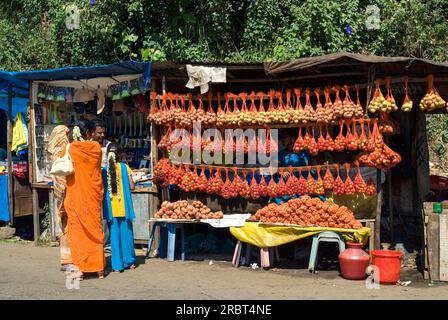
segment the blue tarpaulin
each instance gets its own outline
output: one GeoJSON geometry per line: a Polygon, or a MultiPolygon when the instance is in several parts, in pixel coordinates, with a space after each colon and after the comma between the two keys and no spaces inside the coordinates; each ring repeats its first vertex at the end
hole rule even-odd
{"type": "Polygon", "coordinates": [[[8,199],[8,175],[4,174],[0,174],[0,221],[4,221],[9,222],[10,220],[9,206],[8,199]]]}
{"type": "Polygon", "coordinates": [[[24,81],[46,81],[69,80],[89,79],[103,77],[110,77],[129,74],[143,74],[145,81],[145,85],[148,85],[149,79],[150,77],[151,63],[149,62],[123,61],[108,65],[103,65],[79,67],[67,67],[45,70],[40,70],[20,72],[13,72],[11,73],[16,79],[24,81]]]}
{"type": "Polygon", "coordinates": [[[12,105],[12,117],[15,118],[16,113],[19,112],[26,114],[29,94],[29,85],[28,81],[19,79],[12,74],[14,73],[4,71],[0,71],[0,109],[7,111],[8,109],[8,93],[9,85],[11,85],[12,105]]]}

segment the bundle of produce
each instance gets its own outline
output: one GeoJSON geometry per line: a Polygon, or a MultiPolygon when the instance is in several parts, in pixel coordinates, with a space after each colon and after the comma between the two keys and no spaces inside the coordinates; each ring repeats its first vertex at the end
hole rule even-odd
{"type": "Polygon", "coordinates": [[[293,113],[292,122],[295,123],[306,123],[308,119],[304,119],[304,112],[303,108],[301,104],[300,98],[301,94],[301,89],[299,88],[294,88],[294,93],[296,97],[296,105],[293,113]]]}
{"type": "Polygon", "coordinates": [[[298,137],[295,142],[293,147],[293,151],[296,153],[299,153],[305,149],[305,141],[303,137],[302,136],[302,132],[301,128],[299,128],[298,137]]]}
{"type": "Polygon", "coordinates": [[[344,195],[345,193],[345,185],[340,176],[339,166],[336,166],[337,172],[337,177],[334,182],[333,185],[333,191],[335,195],[344,195]]]}
{"type": "Polygon", "coordinates": [[[259,198],[260,198],[260,189],[258,184],[255,178],[255,169],[252,169],[252,176],[249,188],[250,188],[249,191],[250,197],[255,200],[259,198]]]}
{"type": "Polygon", "coordinates": [[[401,110],[405,112],[409,112],[412,110],[413,104],[413,103],[408,94],[408,77],[405,77],[405,98],[401,108],[401,110]]]}
{"type": "Polygon", "coordinates": [[[307,149],[310,154],[310,155],[315,156],[319,153],[319,149],[316,141],[314,137],[314,125],[311,130],[312,131],[310,134],[309,130],[309,127],[307,127],[306,132],[306,134],[304,138],[304,148],[307,149]]]}
{"type": "Polygon", "coordinates": [[[201,202],[196,200],[190,204],[185,200],[180,200],[176,202],[172,202],[164,201],[161,206],[160,210],[157,211],[154,218],[171,219],[222,219],[224,215],[222,211],[212,212],[211,209],[206,206],[201,202]]]}
{"type": "Polygon", "coordinates": [[[305,92],[306,98],[306,103],[303,112],[303,123],[315,122],[316,120],[316,116],[315,111],[312,106],[310,98],[311,90],[310,88],[306,88],[305,92]]]}
{"type": "Polygon", "coordinates": [[[388,169],[392,167],[401,162],[401,156],[397,153],[391,149],[385,144],[383,144],[382,148],[376,148],[373,152],[360,156],[359,159],[360,162],[367,166],[374,167],[380,169],[388,169]]]}
{"type": "Polygon", "coordinates": [[[244,198],[249,198],[250,196],[250,189],[249,185],[247,181],[247,175],[246,171],[243,171],[243,179],[240,184],[239,186],[238,195],[244,198]]]}
{"type": "MultiPolygon", "coordinates": [[[[360,119],[359,121],[361,129],[361,133],[358,138],[358,149],[362,151],[365,151],[367,148],[368,140],[367,136],[365,132],[365,119],[360,119]]],[[[367,128],[369,128],[369,124],[370,120],[367,120],[368,126],[367,124],[367,128]]]]}
{"type": "Polygon", "coordinates": [[[317,194],[316,191],[316,181],[312,175],[311,172],[311,167],[308,166],[307,169],[308,170],[306,182],[306,186],[307,194],[317,194]]]}
{"type": "Polygon", "coordinates": [[[395,120],[394,120],[390,114],[386,113],[380,113],[379,122],[379,129],[382,134],[390,135],[393,134],[399,133],[399,127],[395,120]]]}
{"type": "MultiPolygon", "coordinates": [[[[221,93],[219,92],[217,93],[218,99],[218,109],[216,115],[216,124],[218,127],[222,127],[223,126],[227,123],[225,107],[223,110],[221,103],[221,93]]],[[[228,106],[228,97],[226,93],[225,96],[225,106],[228,106]]]]}
{"type": "Polygon", "coordinates": [[[285,89],[286,95],[286,103],[284,108],[287,115],[290,123],[299,123],[299,120],[294,117],[295,113],[294,107],[292,106],[291,97],[292,91],[291,89],[287,89],[286,91],[285,89]]]}
{"type": "Polygon", "coordinates": [[[323,186],[325,190],[332,190],[334,186],[334,178],[332,174],[328,165],[327,165],[325,174],[323,180],[323,186]]]}
{"type": "Polygon", "coordinates": [[[357,85],[355,85],[357,97],[357,102],[354,111],[354,117],[357,118],[362,118],[364,114],[363,108],[360,101],[359,92],[359,86],[357,85]]]}
{"type": "Polygon", "coordinates": [[[366,192],[367,195],[372,196],[376,194],[376,187],[372,177],[370,177],[367,185],[366,192]]]}
{"type": "Polygon", "coordinates": [[[317,169],[317,177],[318,175],[316,182],[315,180],[314,190],[314,194],[319,195],[324,195],[325,193],[324,183],[321,177],[320,172],[320,166],[318,166],[317,169]]]}
{"type": "Polygon", "coordinates": [[[387,105],[385,110],[380,108],[380,111],[390,113],[390,112],[398,110],[398,106],[396,104],[394,97],[393,98],[390,82],[390,78],[386,78],[386,88],[387,92],[386,97],[387,105]]]}
{"type": "Polygon", "coordinates": [[[199,190],[198,187],[199,187],[198,182],[199,178],[197,174],[197,168],[195,165],[192,172],[188,164],[184,167],[185,172],[179,184],[179,188],[186,192],[195,192],[199,190]]]}
{"type": "Polygon", "coordinates": [[[344,194],[347,195],[353,195],[355,192],[355,186],[349,174],[350,172],[350,164],[347,163],[346,166],[346,177],[344,185],[344,194]]]}
{"type": "Polygon", "coordinates": [[[299,181],[293,172],[292,167],[289,167],[289,175],[286,184],[286,195],[291,196],[293,196],[298,193],[298,185],[299,181]]]}
{"type": "Polygon", "coordinates": [[[153,172],[153,182],[157,185],[158,185],[162,187],[166,187],[169,185],[168,180],[168,174],[171,169],[172,171],[172,167],[170,163],[169,164],[169,159],[160,159],[162,160],[158,161],[154,167],[153,172]]]}
{"type": "MultiPolygon", "coordinates": [[[[358,141],[357,135],[352,133],[349,120],[346,123],[347,132],[346,134],[345,147],[347,150],[356,151],[358,147],[359,142],[358,141]]],[[[355,133],[356,133],[356,125],[353,131],[355,133]]]]}
{"type": "Polygon", "coordinates": [[[421,101],[419,105],[420,110],[425,111],[432,111],[441,108],[445,107],[446,102],[443,100],[437,91],[434,85],[434,76],[432,75],[428,75],[427,80],[428,78],[428,89],[426,94],[421,101]]]}
{"type": "Polygon", "coordinates": [[[340,86],[334,86],[333,89],[336,95],[335,101],[333,103],[333,120],[335,121],[344,117],[344,107],[340,97],[340,86]]]}
{"type": "Polygon", "coordinates": [[[316,88],[314,91],[315,94],[317,99],[316,109],[315,113],[316,117],[316,121],[318,124],[329,123],[332,121],[332,115],[331,115],[327,113],[327,109],[323,107],[320,101],[320,95],[321,93],[320,88],[316,88]]]}
{"type": "Polygon", "coordinates": [[[350,119],[354,117],[357,107],[351,99],[349,93],[349,87],[348,85],[344,85],[343,87],[345,94],[345,98],[343,102],[343,117],[346,119],[350,119]]]}
{"type": "Polygon", "coordinates": [[[384,97],[380,89],[381,80],[379,79],[375,81],[375,89],[373,97],[368,107],[369,112],[374,113],[378,111],[386,112],[389,104],[387,100],[384,97]]]}
{"type": "Polygon", "coordinates": [[[326,120],[325,122],[329,124],[330,123],[334,120],[334,107],[330,97],[331,89],[331,88],[327,86],[324,90],[325,98],[325,103],[324,107],[326,115],[326,120]]]}
{"type": "Polygon", "coordinates": [[[367,191],[367,185],[362,176],[361,175],[359,164],[360,163],[356,161],[355,164],[357,167],[357,174],[354,180],[354,186],[357,193],[366,193],[367,191]]]}
{"type": "Polygon", "coordinates": [[[346,146],[346,139],[343,134],[343,121],[340,120],[340,128],[338,136],[335,138],[334,143],[334,150],[339,152],[344,150],[346,146]]]}
{"type": "Polygon", "coordinates": [[[204,117],[204,124],[209,126],[213,126],[216,122],[217,120],[217,116],[213,109],[212,104],[212,99],[213,97],[211,92],[210,90],[207,96],[208,104],[208,109],[204,117]]]}
{"type": "Polygon", "coordinates": [[[264,176],[262,175],[260,179],[259,186],[259,192],[261,197],[266,197],[268,194],[268,190],[266,182],[264,176]]]}
{"type": "Polygon", "coordinates": [[[280,223],[303,226],[316,225],[322,227],[327,227],[351,229],[358,229],[362,228],[361,223],[355,219],[354,214],[347,207],[334,204],[328,202],[324,202],[318,198],[311,198],[307,195],[300,198],[291,200],[280,205],[271,204],[259,210],[253,215],[252,220],[268,223],[280,223]]]}
{"type": "Polygon", "coordinates": [[[298,180],[297,188],[296,190],[297,194],[301,195],[305,195],[308,194],[307,181],[308,180],[305,180],[302,174],[302,168],[300,168],[299,171],[300,178],[298,180]]]}

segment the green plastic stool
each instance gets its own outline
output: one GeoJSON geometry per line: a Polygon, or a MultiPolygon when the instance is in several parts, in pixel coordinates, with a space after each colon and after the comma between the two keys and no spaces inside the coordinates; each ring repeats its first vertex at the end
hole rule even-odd
{"type": "Polygon", "coordinates": [[[341,254],[345,249],[345,243],[341,236],[338,233],[330,231],[325,231],[317,234],[313,236],[312,245],[309,263],[309,267],[308,268],[311,273],[315,273],[316,266],[317,262],[318,250],[319,242],[337,242],[339,246],[339,250],[341,254]]]}

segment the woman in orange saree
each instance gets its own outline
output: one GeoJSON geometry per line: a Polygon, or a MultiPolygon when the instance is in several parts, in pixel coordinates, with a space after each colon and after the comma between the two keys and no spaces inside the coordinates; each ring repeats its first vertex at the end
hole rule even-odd
{"type": "MultiPolygon", "coordinates": [[[[65,210],[64,203],[66,188],[66,177],[55,175],[52,177],[54,188],[54,194],[56,202],[56,209],[58,213],[58,220],[60,232],[59,236],[60,248],[60,258],[61,270],[68,272],[72,269],[72,260],[67,238],[67,214],[65,210]]],[[[54,162],[59,156],[61,152],[66,149],[66,147],[69,143],[69,129],[64,125],[58,125],[51,132],[49,140],[48,150],[51,155],[51,161],[54,162]]]]}
{"type": "Polygon", "coordinates": [[[68,240],[72,257],[73,263],[78,271],[75,277],[82,279],[84,273],[89,273],[96,272],[101,279],[104,275],[105,259],[103,249],[103,240],[104,236],[102,226],[101,214],[103,194],[104,192],[101,173],[101,159],[102,155],[100,145],[94,141],[89,141],[93,127],[90,121],[85,120],[81,120],[75,128],[73,133],[74,139],[68,150],[74,166],[74,174],[67,176],[67,186],[66,197],[64,203],[68,218],[68,240]]]}

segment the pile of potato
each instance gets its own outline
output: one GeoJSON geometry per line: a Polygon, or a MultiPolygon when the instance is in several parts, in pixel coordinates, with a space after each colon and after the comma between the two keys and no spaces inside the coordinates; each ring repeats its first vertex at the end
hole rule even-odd
{"type": "Polygon", "coordinates": [[[161,209],[155,214],[155,218],[170,219],[222,219],[224,215],[222,211],[215,212],[211,212],[211,209],[206,206],[201,202],[196,200],[191,203],[185,200],[181,200],[176,202],[172,202],[164,201],[161,206],[161,209]]]}

